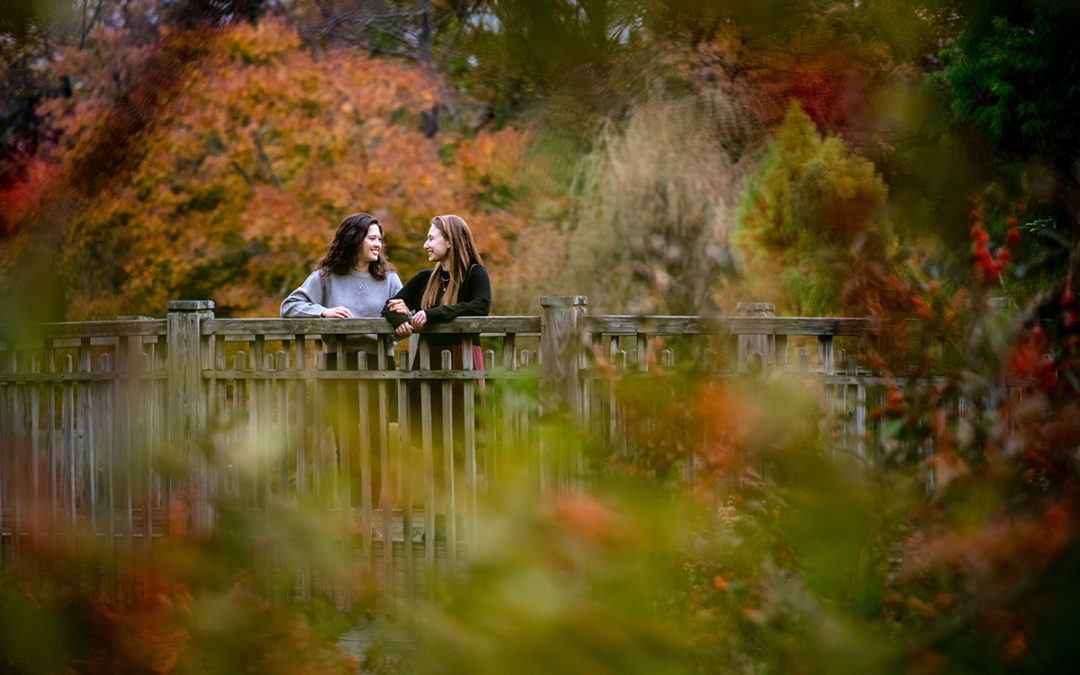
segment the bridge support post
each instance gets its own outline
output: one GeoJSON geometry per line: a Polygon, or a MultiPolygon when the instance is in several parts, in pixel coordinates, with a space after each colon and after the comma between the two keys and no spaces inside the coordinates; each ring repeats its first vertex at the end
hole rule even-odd
{"type": "Polygon", "coordinates": [[[581,408],[581,385],[579,374],[585,363],[578,319],[587,313],[587,296],[543,296],[541,300],[542,312],[541,317],[540,360],[542,375],[541,385],[546,408],[564,408],[577,415],[581,408]]]}
{"type": "Polygon", "coordinates": [[[208,530],[212,522],[210,469],[200,450],[207,426],[207,396],[203,381],[203,366],[213,367],[213,355],[208,353],[204,362],[201,334],[201,321],[214,318],[214,302],[209,300],[168,301],[167,328],[167,362],[168,446],[186,460],[192,471],[185,482],[196,488],[195,493],[182,487],[184,483],[174,483],[171,479],[167,494],[166,513],[172,513],[175,501],[184,504],[187,517],[184,523],[174,523],[170,517],[164,527],[191,528],[202,531],[208,530]]]}
{"type": "Polygon", "coordinates": [[[168,384],[169,437],[170,445],[178,449],[189,449],[200,440],[206,426],[206,401],[203,393],[201,347],[201,320],[214,318],[214,302],[209,300],[181,300],[168,302],[167,327],[167,341],[168,351],[167,362],[168,384]]]}
{"type": "MultiPolygon", "coordinates": [[[[775,335],[738,335],[737,356],[738,372],[742,373],[751,372],[756,372],[770,368],[775,364],[775,335]]],[[[736,316],[741,317],[775,317],[775,304],[766,302],[741,302],[737,304],[736,316]]]]}

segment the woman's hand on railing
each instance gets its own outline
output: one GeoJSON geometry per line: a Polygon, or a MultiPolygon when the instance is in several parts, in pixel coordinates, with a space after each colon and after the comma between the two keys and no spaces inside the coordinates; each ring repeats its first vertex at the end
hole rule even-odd
{"type": "Polygon", "coordinates": [[[353,314],[347,307],[341,306],[325,309],[321,314],[322,317],[331,318],[353,318],[353,314]]]}
{"type": "Polygon", "coordinates": [[[413,328],[412,324],[407,321],[397,327],[395,331],[398,336],[402,337],[406,337],[410,336],[413,332],[413,328]]]}
{"type": "Polygon", "coordinates": [[[411,318],[411,323],[415,328],[419,328],[426,324],[427,320],[426,312],[423,309],[415,314],[411,318]]]}

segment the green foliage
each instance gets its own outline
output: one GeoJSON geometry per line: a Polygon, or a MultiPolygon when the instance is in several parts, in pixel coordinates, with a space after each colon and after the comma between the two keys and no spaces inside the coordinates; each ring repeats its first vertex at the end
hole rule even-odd
{"type": "Polygon", "coordinates": [[[884,269],[892,242],[890,228],[885,216],[887,189],[872,163],[858,153],[847,149],[838,137],[820,138],[811,120],[798,104],[793,102],[783,124],[749,180],[738,211],[736,241],[746,255],[746,273],[759,297],[775,297],[778,290],[795,311],[833,312],[855,303],[835,274],[836,257],[857,258],[861,263],[876,263],[884,269]],[[782,282],[779,288],[766,285],[771,278],[782,282]]]}
{"type": "Polygon", "coordinates": [[[1075,65],[1080,57],[1074,37],[1080,29],[1080,12],[1068,3],[1042,0],[982,3],[974,12],[972,20],[952,52],[948,53],[949,65],[943,74],[951,86],[955,111],[960,119],[972,122],[1003,154],[1027,158],[1040,154],[1051,157],[1069,172],[1080,149],[1080,130],[1075,113],[1080,103],[1080,90],[1075,65]]]}

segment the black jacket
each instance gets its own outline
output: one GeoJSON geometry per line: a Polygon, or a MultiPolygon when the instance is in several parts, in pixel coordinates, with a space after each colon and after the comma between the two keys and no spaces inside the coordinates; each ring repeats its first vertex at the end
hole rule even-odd
{"type": "MultiPolygon", "coordinates": [[[[445,322],[461,316],[485,316],[489,314],[491,305],[491,291],[489,278],[484,265],[473,264],[458,291],[457,303],[447,305],[440,304],[445,287],[445,283],[441,285],[434,306],[425,310],[428,322],[445,322]]],[[[421,299],[433,269],[425,269],[413,276],[394,297],[403,300],[408,308],[414,313],[420,310],[421,299]]],[[[387,303],[382,310],[382,315],[396,328],[410,319],[408,315],[391,311],[387,303]]],[[[448,273],[443,274],[447,283],[449,279],[448,273]]]]}

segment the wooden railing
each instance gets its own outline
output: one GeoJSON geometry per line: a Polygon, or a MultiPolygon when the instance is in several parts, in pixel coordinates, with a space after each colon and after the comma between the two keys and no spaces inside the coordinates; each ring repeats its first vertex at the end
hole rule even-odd
{"type": "MultiPolygon", "coordinates": [[[[815,376],[853,451],[869,457],[880,440],[866,414],[880,394],[881,381],[846,360],[834,341],[878,334],[882,327],[869,319],[771,317],[771,305],[743,305],[735,318],[588,316],[584,297],[546,297],[539,316],[464,317],[426,330],[427,335],[454,335],[464,345],[462,363],[454,368],[448,352],[435,353],[424,338],[413,345],[398,343],[384,319],[217,319],[210,301],[170,301],[167,318],[57,324],[5,331],[0,353],[0,563],[18,559],[24,549],[41,541],[78,546],[90,541],[111,541],[151,557],[153,540],[181,530],[205,530],[215,526],[214,499],[223,496],[255,509],[291,499],[327,507],[352,523],[362,564],[385,579],[414,580],[428,570],[453,564],[477,537],[477,502],[512,467],[523,468],[537,490],[573,486],[588,476],[586,463],[546,451],[536,433],[541,415],[577,416],[599,440],[633,454],[633,442],[609,374],[683,368],[723,375],[777,369],[815,376]],[[380,349],[349,364],[345,336],[376,334],[380,349]],[[482,347],[483,363],[471,363],[473,345],[482,347]]],[[[679,465],[692,478],[696,463],[692,451],[679,465]]]]}

